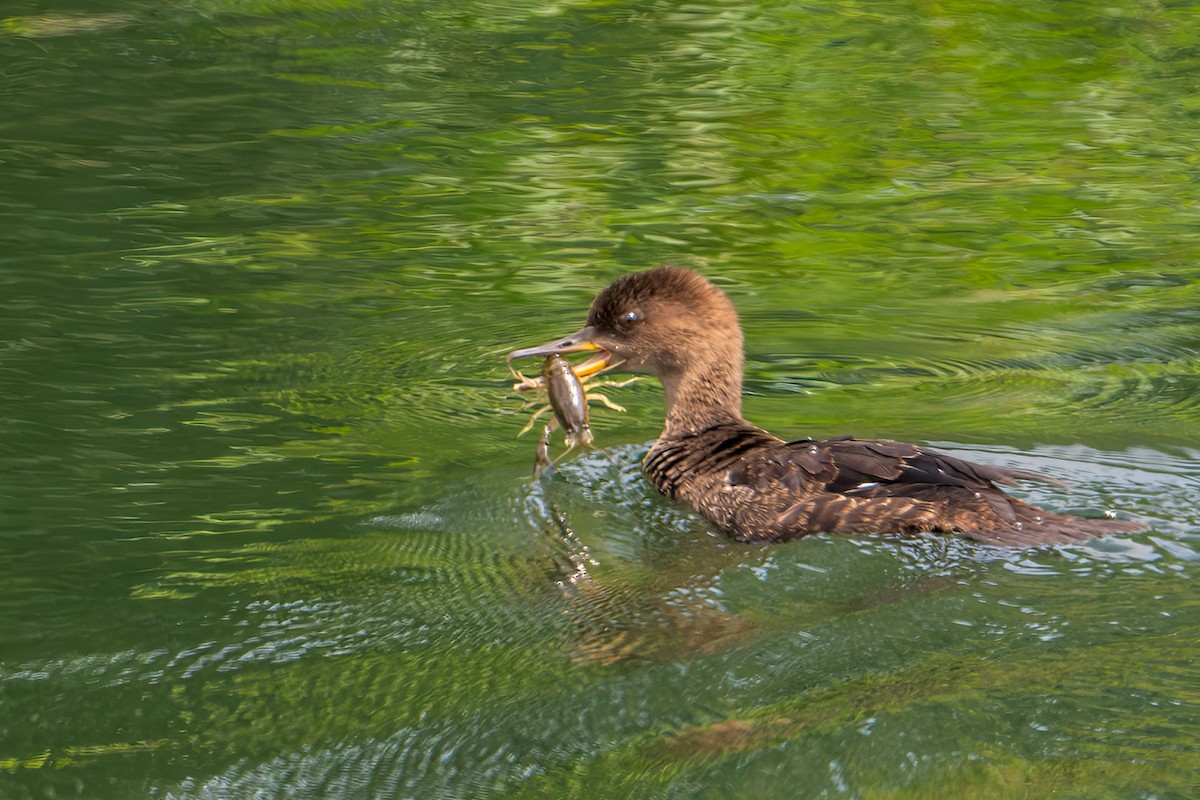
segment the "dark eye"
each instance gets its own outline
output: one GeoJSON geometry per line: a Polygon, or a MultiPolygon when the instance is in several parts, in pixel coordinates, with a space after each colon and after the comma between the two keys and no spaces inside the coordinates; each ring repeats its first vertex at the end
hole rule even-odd
{"type": "Polygon", "coordinates": [[[641,322],[643,319],[641,312],[637,310],[631,310],[622,314],[620,318],[620,323],[624,326],[629,326],[641,322]]]}

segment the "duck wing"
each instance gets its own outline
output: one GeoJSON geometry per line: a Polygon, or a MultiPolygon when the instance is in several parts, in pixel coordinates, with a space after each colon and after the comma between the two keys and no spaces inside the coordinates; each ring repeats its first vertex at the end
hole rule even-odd
{"type": "Polygon", "coordinates": [[[834,474],[825,486],[826,491],[841,492],[854,491],[863,484],[879,483],[922,484],[959,487],[976,490],[997,490],[996,484],[1015,485],[1020,481],[1036,481],[1067,488],[1063,482],[1029,471],[978,464],[911,444],[889,440],[862,440],[847,436],[819,442],[801,441],[787,443],[784,447],[791,450],[815,447],[829,462],[834,474]]]}
{"type": "Polygon", "coordinates": [[[773,483],[780,483],[793,491],[845,493],[863,492],[880,484],[952,486],[965,489],[998,491],[996,484],[1014,485],[1022,480],[1039,481],[1065,487],[1062,482],[1033,472],[978,464],[911,444],[889,440],[865,440],[847,436],[821,441],[806,439],[783,443],[760,450],[753,459],[741,460],[730,473],[729,480],[732,484],[749,485],[761,490],[773,483]]]}
{"type": "Polygon", "coordinates": [[[761,532],[766,538],[785,539],[822,531],[846,534],[933,531],[956,532],[985,543],[1012,546],[1073,542],[1111,533],[1135,531],[1146,527],[1140,523],[1121,520],[1079,518],[1045,511],[1004,493],[996,484],[1013,485],[1020,481],[1037,481],[1063,486],[1062,482],[1029,471],[979,464],[911,444],[887,440],[868,440],[844,437],[824,441],[804,440],[782,443],[740,463],[729,475],[730,482],[769,492],[772,486],[785,486],[794,500],[761,532]]]}

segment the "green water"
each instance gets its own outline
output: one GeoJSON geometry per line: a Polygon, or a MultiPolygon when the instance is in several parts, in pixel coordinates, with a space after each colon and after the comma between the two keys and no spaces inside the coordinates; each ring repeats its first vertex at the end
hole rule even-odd
{"type": "Polygon", "coordinates": [[[1200,772],[1196,567],[1200,545],[1200,7],[1190,3],[624,2],[193,0],[178,3],[6,1],[0,24],[0,798],[1191,798],[1200,772]],[[781,434],[885,436],[929,443],[976,460],[1041,470],[1071,484],[1019,490],[1046,508],[1135,516],[1153,523],[1148,533],[1054,550],[1008,553],[949,539],[814,538],[770,547],[735,545],[646,486],[637,463],[662,420],[661,389],[648,381],[612,393],[630,413],[595,412],[598,448],[531,484],[533,444],[501,356],[579,327],[591,295],[620,272],[664,262],[698,267],[731,293],[747,330],[747,415],[781,434]]]}

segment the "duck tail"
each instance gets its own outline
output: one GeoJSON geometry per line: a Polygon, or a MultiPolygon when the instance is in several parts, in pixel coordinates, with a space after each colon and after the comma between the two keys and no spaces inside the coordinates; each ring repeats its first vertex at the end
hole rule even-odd
{"type": "Polygon", "coordinates": [[[1005,514],[1004,524],[983,529],[959,531],[964,537],[986,544],[1007,547],[1028,547],[1042,545],[1067,544],[1115,534],[1126,534],[1146,530],[1149,526],[1139,521],[1110,518],[1092,518],[1067,515],[1048,511],[1006,496],[1011,515],[1005,514]]]}

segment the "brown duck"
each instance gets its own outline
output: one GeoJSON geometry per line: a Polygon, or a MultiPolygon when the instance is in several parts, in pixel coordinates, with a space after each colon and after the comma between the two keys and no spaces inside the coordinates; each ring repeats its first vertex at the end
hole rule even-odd
{"type": "Polygon", "coordinates": [[[643,460],[646,475],[663,494],[686,502],[737,540],[786,540],[817,532],[860,533],[954,532],[984,543],[1013,546],[1074,542],[1108,534],[1144,530],[1142,523],[1115,519],[1091,519],[1052,513],[1007,495],[998,486],[1024,480],[1059,483],[1035,473],[973,463],[915,445],[888,440],[838,439],[783,441],[742,417],[743,337],[735,309],[726,295],[703,277],[683,268],[662,267],[622,276],[593,299],[585,328],[569,336],[537,347],[512,352],[508,358],[540,357],[575,351],[600,351],[577,369],[584,375],[609,370],[655,374],[665,387],[667,411],[664,429],[643,460]]]}

